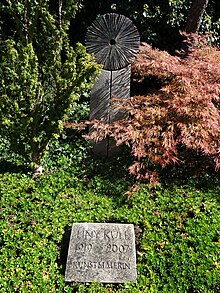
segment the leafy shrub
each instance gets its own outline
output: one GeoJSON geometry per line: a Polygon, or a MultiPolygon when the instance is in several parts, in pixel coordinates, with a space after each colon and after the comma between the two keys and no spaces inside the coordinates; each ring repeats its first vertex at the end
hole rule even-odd
{"type": "MultiPolygon", "coordinates": [[[[114,138],[118,145],[123,144],[131,145],[132,153],[136,160],[130,168],[131,174],[137,175],[138,178],[147,179],[153,182],[157,181],[157,174],[156,170],[150,170],[150,166],[160,166],[163,168],[171,164],[179,162],[184,159],[180,154],[180,150],[183,146],[187,149],[199,152],[209,157],[213,160],[216,169],[220,168],[220,111],[219,107],[220,95],[220,50],[200,42],[192,50],[188,57],[184,58],[169,55],[168,53],[157,50],[146,44],[142,44],[139,54],[133,66],[133,76],[139,84],[149,78],[158,81],[152,89],[142,87],[142,94],[133,97],[127,102],[123,100],[123,107],[127,108],[130,117],[113,123],[111,125],[103,124],[99,121],[95,121],[93,126],[97,131],[93,131],[90,138],[97,141],[108,135],[114,138]]],[[[120,101],[118,101],[118,106],[121,107],[120,101]]]]}
{"type": "Polygon", "coordinates": [[[3,25],[6,29],[0,43],[1,52],[0,63],[0,135],[8,141],[12,151],[19,154],[36,170],[40,169],[42,162],[51,140],[58,138],[63,128],[63,122],[81,93],[86,91],[91,87],[97,67],[92,57],[86,53],[85,47],[81,44],[76,44],[75,50],[70,44],[68,33],[70,20],[75,14],[78,8],[77,1],[69,1],[64,4],[52,4],[48,1],[5,1],[0,4],[0,10],[4,12],[3,25]],[[13,38],[8,32],[6,26],[9,20],[14,33],[13,38]]]}

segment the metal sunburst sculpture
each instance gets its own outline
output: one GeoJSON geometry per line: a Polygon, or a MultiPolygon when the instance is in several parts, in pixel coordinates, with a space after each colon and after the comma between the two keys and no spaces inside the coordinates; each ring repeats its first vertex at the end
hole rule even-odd
{"type": "Polygon", "coordinates": [[[119,15],[114,13],[110,13],[101,16],[97,18],[87,30],[86,41],[86,46],[89,53],[94,53],[97,63],[102,64],[104,70],[118,70],[128,66],[136,55],[139,48],[140,38],[137,28],[135,27],[130,19],[122,15],[119,15]]]}

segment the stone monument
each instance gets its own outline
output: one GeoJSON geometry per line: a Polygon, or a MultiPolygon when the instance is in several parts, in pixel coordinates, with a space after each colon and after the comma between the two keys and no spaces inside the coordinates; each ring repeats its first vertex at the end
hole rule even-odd
{"type": "MultiPolygon", "coordinates": [[[[131,64],[138,51],[140,43],[140,37],[137,29],[129,18],[114,13],[110,13],[98,17],[87,30],[86,41],[86,46],[89,53],[94,54],[97,63],[102,64],[103,68],[101,75],[94,85],[91,95],[90,110],[90,120],[96,119],[101,120],[105,123],[110,123],[123,117],[123,112],[112,102],[112,98],[130,98],[130,86],[131,64]]],[[[94,144],[94,154],[108,156],[116,145],[108,138],[101,142],[94,144]]]]}
{"type": "Polygon", "coordinates": [[[136,260],[135,243],[134,226],[130,224],[92,223],[73,223],[68,253],[65,276],[65,280],[68,282],[93,282],[91,281],[106,283],[113,283],[136,282],[137,275],[136,270],[136,260]]]}

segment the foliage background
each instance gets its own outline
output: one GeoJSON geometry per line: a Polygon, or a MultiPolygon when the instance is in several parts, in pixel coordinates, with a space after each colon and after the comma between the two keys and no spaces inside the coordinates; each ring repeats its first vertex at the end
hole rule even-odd
{"type": "MultiPolygon", "coordinates": [[[[91,24],[98,14],[103,14],[111,12],[114,12],[125,15],[131,19],[137,27],[141,36],[141,40],[146,42],[154,47],[164,50],[169,50],[172,54],[181,44],[182,38],[179,32],[179,30],[183,31],[185,27],[189,9],[192,3],[192,0],[146,0],[148,1],[140,0],[117,0],[119,1],[109,0],[103,1],[99,0],[95,1],[85,0],[79,12],[76,16],[71,25],[71,38],[73,42],[78,41],[84,42],[87,27],[91,24]]],[[[210,40],[219,46],[220,24],[220,4],[218,0],[210,0],[202,20],[200,31],[202,33],[209,32],[211,35],[210,40]]]]}

